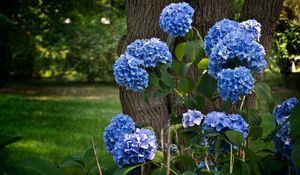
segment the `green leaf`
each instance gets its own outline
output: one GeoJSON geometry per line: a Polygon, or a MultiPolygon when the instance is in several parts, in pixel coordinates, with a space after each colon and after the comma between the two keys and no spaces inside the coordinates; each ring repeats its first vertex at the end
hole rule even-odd
{"type": "Polygon", "coordinates": [[[179,80],[177,91],[178,90],[181,94],[185,94],[188,93],[192,91],[194,87],[194,83],[192,79],[188,77],[186,77],[179,80]]]}
{"type": "Polygon", "coordinates": [[[298,138],[294,143],[293,145],[292,154],[291,156],[294,164],[295,165],[295,169],[299,169],[300,167],[300,138],[298,138]]]}
{"type": "Polygon", "coordinates": [[[169,35],[167,39],[166,44],[168,45],[169,49],[173,43],[175,39],[175,38],[170,35],[169,35]]]}
{"type": "Polygon", "coordinates": [[[14,136],[0,135],[0,150],[4,149],[7,145],[11,144],[18,141],[22,139],[22,137],[18,136],[14,136]]]}
{"type": "Polygon", "coordinates": [[[184,69],[184,75],[187,75],[188,71],[193,64],[192,62],[185,64],[184,69]]]}
{"type": "Polygon", "coordinates": [[[201,59],[201,60],[197,65],[199,69],[202,69],[207,70],[208,68],[208,59],[206,58],[205,58],[201,59]]]}
{"type": "Polygon", "coordinates": [[[296,103],[298,104],[293,108],[289,118],[291,127],[291,132],[292,140],[296,140],[296,139],[300,138],[300,103],[296,103]]]}
{"type": "Polygon", "coordinates": [[[250,125],[255,126],[260,126],[262,121],[262,119],[261,119],[259,110],[255,109],[249,109],[245,110],[246,112],[247,117],[247,121],[250,125]]]}
{"type": "Polygon", "coordinates": [[[156,73],[152,72],[149,74],[149,88],[156,87],[160,86],[159,85],[159,78],[156,73]]]}
{"type": "Polygon", "coordinates": [[[184,99],[184,102],[185,106],[189,108],[190,109],[196,109],[200,111],[203,111],[205,107],[205,100],[203,96],[196,96],[194,97],[189,97],[184,99]]]}
{"type": "Polygon", "coordinates": [[[192,157],[187,155],[178,155],[180,156],[176,156],[171,159],[171,162],[175,164],[177,164],[177,163],[181,165],[186,167],[188,169],[194,169],[198,166],[197,165],[192,157]]]}
{"type": "Polygon", "coordinates": [[[200,93],[201,93],[205,96],[211,99],[212,99],[215,92],[217,88],[217,82],[213,77],[208,74],[208,72],[206,72],[202,77],[200,81],[199,88],[200,93]]]}
{"type": "Polygon", "coordinates": [[[185,65],[180,62],[176,60],[173,60],[172,63],[172,69],[176,74],[180,76],[184,76],[185,75],[184,71],[185,65]]]}
{"type": "Polygon", "coordinates": [[[128,166],[115,170],[113,174],[114,175],[127,175],[128,173],[136,168],[140,167],[141,166],[146,164],[137,164],[135,165],[128,166]]]}
{"type": "Polygon", "coordinates": [[[154,169],[151,173],[150,175],[165,175],[166,173],[166,168],[164,167],[159,167],[161,168],[154,169]]]}
{"type": "Polygon", "coordinates": [[[172,76],[168,71],[168,67],[164,66],[159,67],[162,69],[160,69],[161,71],[161,80],[166,86],[171,87],[172,87],[173,81],[172,76]]]}
{"type": "Polygon", "coordinates": [[[262,137],[263,133],[263,128],[258,126],[250,126],[249,137],[253,138],[251,139],[253,140],[257,140],[257,139],[262,137]]]}
{"type": "Polygon", "coordinates": [[[159,163],[163,162],[164,158],[163,153],[161,151],[157,151],[155,154],[155,156],[153,160],[151,162],[155,163],[159,163]]]}
{"type": "Polygon", "coordinates": [[[22,161],[15,165],[14,170],[16,175],[64,175],[64,173],[59,170],[61,169],[59,169],[49,162],[44,160],[38,159],[27,159],[23,161],[22,161]]]}
{"type": "Polygon", "coordinates": [[[175,48],[175,55],[177,59],[181,61],[185,54],[185,51],[186,43],[184,42],[177,44],[175,48]]]}
{"type": "Polygon", "coordinates": [[[242,143],[244,139],[244,137],[242,133],[237,131],[231,130],[229,130],[225,132],[225,134],[228,138],[230,142],[238,146],[240,146],[242,143]]]}
{"type": "Polygon", "coordinates": [[[271,89],[269,85],[263,82],[258,82],[255,84],[255,88],[254,88],[258,99],[259,101],[264,102],[266,103],[270,112],[272,112],[274,105],[274,100],[273,98],[271,89]]]}
{"type": "Polygon", "coordinates": [[[191,171],[188,171],[181,174],[182,175],[197,175],[197,174],[191,171]]]}
{"type": "Polygon", "coordinates": [[[188,42],[186,43],[185,52],[186,57],[190,59],[188,60],[195,60],[196,54],[195,49],[194,42],[190,41],[192,42],[188,42]]]}
{"type": "Polygon", "coordinates": [[[67,156],[69,157],[65,157],[58,165],[58,167],[63,168],[84,168],[84,164],[81,157],[77,156],[79,157],[73,156],[67,156]]]}

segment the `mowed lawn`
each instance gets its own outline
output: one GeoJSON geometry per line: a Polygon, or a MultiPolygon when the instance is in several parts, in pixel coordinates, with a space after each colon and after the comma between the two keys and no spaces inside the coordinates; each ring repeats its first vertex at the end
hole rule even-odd
{"type": "Polygon", "coordinates": [[[91,146],[91,138],[95,140],[99,157],[103,166],[112,166],[112,159],[105,150],[103,140],[103,131],[113,115],[121,112],[117,86],[98,84],[94,85],[72,84],[56,85],[52,84],[32,85],[15,84],[0,88],[0,134],[16,136],[23,136],[22,140],[14,144],[9,147],[10,155],[12,159],[17,160],[24,159],[28,157],[38,157],[52,162],[56,164],[60,162],[65,156],[83,153],[91,146]]]}

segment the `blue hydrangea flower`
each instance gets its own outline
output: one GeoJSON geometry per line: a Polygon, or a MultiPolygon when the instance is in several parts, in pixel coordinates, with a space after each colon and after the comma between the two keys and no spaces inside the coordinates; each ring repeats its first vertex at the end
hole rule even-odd
{"type": "Polygon", "coordinates": [[[190,108],[187,112],[183,113],[182,123],[184,128],[192,127],[192,126],[196,125],[200,125],[203,120],[204,120],[205,116],[206,115],[203,115],[200,111],[194,110],[190,110],[190,108]]]}
{"type": "Polygon", "coordinates": [[[136,92],[142,91],[143,90],[148,86],[149,76],[147,72],[142,68],[141,67],[141,61],[133,57],[128,54],[122,54],[116,61],[114,64],[113,68],[114,72],[114,76],[115,80],[119,86],[123,86],[136,92]]]}
{"type": "Polygon", "coordinates": [[[245,139],[248,135],[248,126],[249,126],[245,121],[241,115],[235,114],[226,115],[224,112],[216,112],[214,111],[207,114],[205,119],[203,128],[205,131],[214,130],[217,132],[222,133],[227,130],[234,130],[243,133],[245,139]]]}
{"type": "Polygon", "coordinates": [[[239,100],[240,96],[247,95],[251,93],[254,87],[254,79],[251,74],[250,70],[244,67],[239,67],[241,68],[229,69],[223,69],[219,74],[218,72],[217,84],[217,88],[219,93],[223,100],[227,101],[229,100],[233,102],[239,100]]]}
{"type": "Polygon", "coordinates": [[[239,22],[239,27],[243,30],[247,31],[249,35],[254,36],[252,37],[256,40],[259,40],[261,36],[261,24],[254,19],[249,19],[251,20],[244,21],[240,23],[239,22]]]}
{"type": "Polygon", "coordinates": [[[125,134],[123,139],[121,140],[116,144],[112,154],[115,162],[121,167],[132,164],[144,163],[147,160],[152,160],[155,156],[155,154],[157,150],[157,140],[154,132],[147,129],[141,128],[143,129],[136,129],[135,133],[129,134],[125,134]]]}
{"type": "Polygon", "coordinates": [[[186,33],[192,28],[191,23],[192,25],[192,18],[194,14],[194,9],[187,3],[184,2],[180,3],[172,3],[164,8],[160,16],[159,26],[167,33],[173,36],[174,37],[181,36],[185,36],[186,33]]]}
{"type": "Polygon", "coordinates": [[[136,58],[142,61],[142,63],[144,67],[156,67],[158,63],[163,64],[171,64],[172,60],[172,56],[166,43],[156,38],[153,38],[144,40],[138,39],[134,41],[134,42],[127,46],[127,48],[126,52],[136,58]]]}
{"type": "MultiPolygon", "coordinates": [[[[243,117],[237,114],[231,114],[227,115],[223,112],[217,112],[213,111],[213,112],[208,113],[204,122],[204,126],[203,127],[204,131],[215,131],[219,133],[223,134],[228,130],[234,130],[240,132],[244,135],[245,139],[248,135],[248,125],[243,118],[243,117]]],[[[231,149],[228,143],[222,140],[221,145],[220,152],[227,152],[231,149]]],[[[215,152],[215,143],[214,140],[208,150],[212,154],[216,153],[215,152]]],[[[236,150],[238,147],[235,145],[232,147],[236,150]]]]}
{"type": "Polygon", "coordinates": [[[284,123],[289,117],[293,108],[295,107],[298,102],[299,101],[295,98],[291,98],[286,100],[281,104],[276,106],[274,110],[275,122],[276,126],[282,125],[282,126],[277,132],[273,140],[274,141],[276,150],[281,153],[284,157],[290,158],[292,149],[292,141],[291,136],[290,123],[288,122],[284,123]]]}
{"type": "Polygon", "coordinates": [[[208,63],[208,73],[217,79],[217,75],[222,69],[227,68],[238,67],[242,66],[247,68],[254,72],[259,73],[263,71],[268,64],[264,58],[265,51],[262,45],[255,41],[246,31],[237,30],[236,31],[228,34],[220,41],[218,43],[212,50],[208,63]]]}
{"type": "Polygon", "coordinates": [[[209,57],[212,51],[212,48],[216,46],[227,34],[233,31],[238,29],[238,23],[234,21],[226,19],[223,19],[215,24],[214,26],[209,29],[208,33],[204,39],[204,45],[203,45],[206,55],[209,57]]]}
{"type": "Polygon", "coordinates": [[[130,116],[123,114],[118,114],[112,118],[111,123],[105,128],[104,133],[104,139],[105,145],[107,150],[111,153],[114,148],[116,143],[121,139],[122,139],[124,134],[128,134],[132,133],[135,129],[135,123],[130,116]]]}

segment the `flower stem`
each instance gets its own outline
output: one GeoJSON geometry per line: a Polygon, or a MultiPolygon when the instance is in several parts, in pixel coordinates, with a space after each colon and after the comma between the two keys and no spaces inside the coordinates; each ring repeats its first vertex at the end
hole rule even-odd
{"type": "Polygon", "coordinates": [[[245,96],[243,96],[239,110],[242,110],[244,104],[245,98],[245,96]]]}
{"type": "Polygon", "coordinates": [[[99,161],[98,159],[96,150],[93,138],[92,139],[92,145],[94,153],[94,154],[96,161],[97,166],[99,174],[100,175],[102,175],[102,173],[99,161]]]}
{"type": "Polygon", "coordinates": [[[234,173],[233,172],[234,161],[233,148],[232,144],[230,144],[230,174],[234,173]]]}
{"type": "Polygon", "coordinates": [[[171,155],[170,151],[171,135],[170,120],[168,120],[168,126],[167,141],[167,170],[166,175],[170,175],[170,167],[171,155]]]}

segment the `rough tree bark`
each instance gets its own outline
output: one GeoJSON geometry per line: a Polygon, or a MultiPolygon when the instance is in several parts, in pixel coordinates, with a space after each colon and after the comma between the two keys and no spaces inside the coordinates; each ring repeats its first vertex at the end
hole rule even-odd
{"type": "MultiPolygon", "coordinates": [[[[170,3],[181,1],[167,0],[150,0],[146,1],[140,0],[126,0],[127,33],[120,42],[118,48],[118,54],[122,53],[127,45],[136,39],[141,38],[146,38],[157,37],[165,40],[167,35],[159,28],[159,16],[163,8],[170,3]]],[[[160,129],[166,125],[170,112],[170,108],[172,105],[172,101],[167,98],[150,98],[149,103],[144,102],[143,93],[136,93],[120,88],[120,99],[124,113],[132,116],[137,123],[142,126],[149,125],[153,127],[158,134],[160,129]]],[[[270,48],[272,35],[274,31],[275,25],[283,0],[246,0],[241,15],[241,19],[245,19],[254,18],[261,22],[263,28],[261,41],[262,41],[267,50],[270,48]]],[[[211,26],[216,22],[224,18],[230,18],[230,13],[233,0],[189,0],[187,1],[195,10],[193,25],[199,30],[200,34],[204,37],[211,26]]],[[[192,72],[193,76],[197,76],[197,72],[192,72]]]]}

